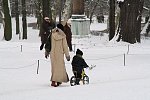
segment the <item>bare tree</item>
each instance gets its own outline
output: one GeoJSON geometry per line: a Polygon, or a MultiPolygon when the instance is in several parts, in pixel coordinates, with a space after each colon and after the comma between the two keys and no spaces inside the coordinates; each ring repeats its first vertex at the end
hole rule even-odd
{"type": "Polygon", "coordinates": [[[36,13],[35,15],[37,19],[37,27],[39,30],[42,23],[43,19],[42,21],[42,5],[41,0],[37,0],[35,3],[36,13]]]}
{"type": "Polygon", "coordinates": [[[19,40],[21,38],[20,35],[19,22],[19,15],[18,4],[18,0],[15,0],[15,13],[16,25],[16,34],[19,34],[19,40]]]}
{"type": "Polygon", "coordinates": [[[42,11],[43,13],[43,17],[47,17],[45,16],[50,17],[49,14],[49,0],[42,0],[43,7],[42,11]]]}
{"type": "Polygon", "coordinates": [[[7,41],[11,40],[12,36],[12,30],[11,17],[9,11],[10,13],[8,5],[8,0],[3,0],[2,3],[3,3],[4,17],[4,37],[6,41],[7,41]]]}
{"type": "Polygon", "coordinates": [[[110,11],[109,16],[109,40],[110,40],[114,37],[115,33],[115,0],[111,0],[109,1],[110,5],[110,9],[109,13],[110,11]]]}
{"type": "Polygon", "coordinates": [[[22,19],[23,25],[22,23],[23,31],[23,37],[21,38],[26,39],[27,39],[27,26],[26,13],[26,4],[25,0],[22,0],[22,19]]]}
{"type": "Polygon", "coordinates": [[[107,0],[85,0],[85,14],[86,14],[89,19],[90,17],[90,22],[92,22],[92,19],[93,15],[99,16],[103,16],[104,12],[106,15],[106,13],[108,9],[109,8],[107,4],[107,0]]]}
{"type": "Polygon", "coordinates": [[[99,1],[99,0],[96,1],[98,2],[95,2],[95,4],[92,8],[90,15],[90,24],[92,22],[92,18],[95,10],[98,5],[99,1]]]}
{"type": "Polygon", "coordinates": [[[72,0],[66,0],[64,10],[64,14],[63,12],[64,16],[63,14],[65,22],[67,20],[71,17],[72,10],[71,6],[72,8],[72,2],[71,4],[72,0]]]}
{"type": "Polygon", "coordinates": [[[120,26],[118,31],[119,35],[119,37],[117,41],[120,41],[122,38],[122,41],[128,42],[134,44],[132,43],[140,42],[140,38],[141,26],[141,17],[143,6],[144,0],[126,0],[123,2],[119,2],[120,12],[120,21],[119,25],[120,23],[119,27],[120,26]]]}

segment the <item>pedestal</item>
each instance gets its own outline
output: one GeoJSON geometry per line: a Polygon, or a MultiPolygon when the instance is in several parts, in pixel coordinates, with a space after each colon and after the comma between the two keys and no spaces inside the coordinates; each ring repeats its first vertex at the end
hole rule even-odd
{"type": "Polygon", "coordinates": [[[90,33],[90,19],[85,17],[85,15],[72,15],[71,22],[71,30],[73,35],[81,37],[88,36],[90,33]]]}

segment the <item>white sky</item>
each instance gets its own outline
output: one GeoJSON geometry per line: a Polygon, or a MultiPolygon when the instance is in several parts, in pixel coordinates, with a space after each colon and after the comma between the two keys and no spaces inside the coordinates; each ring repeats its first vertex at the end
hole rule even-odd
{"type": "MultiPolygon", "coordinates": [[[[137,43],[133,45],[129,45],[129,54],[127,54],[128,48],[128,43],[122,42],[118,43],[114,41],[109,42],[107,34],[104,34],[104,36],[93,36],[80,39],[78,38],[73,38],[73,44],[76,44],[75,49],[80,48],[84,52],[84,56],[83,56],[89,65],[96,65],[96,67],[92,70],[85,69],[86,73],[90,79],[90,84],[88,85],[72,86],[68,83],[64,83],[59,87],[54,88],[50,86],[50,81],[49,81],[51,73],[50,70],[50,60],[44,58],[44,50],[42,51],[39,50],[40,43],[40,39],[38,36],[38,31],[28,28],[28,40],[18,40],[18,36],[13,35],[13,39],[10,41],[6,41],[2,40],[2,36],[3,30],[1,26],[0,33],[0,100],[150,100],[150,65],[149,61],[150,57],[150,40],[148,39],[142,38],[142,43],[140,44],[137,43]],[[40,61],[39,74],[36,73],[38,59],[40,61]],[[125,55],[125,67],[124,64],[124,53],[125,55]],[[21,50],[21,44],[22,46],[22,53],[21,50]]],[[[99,30],[95,27],[102,29],[106,28],[106,25],[98,24],[96,23],[91,25],[91,30],[95,29],[99,30]]],[[[71,62],[66,62],[66,68],[70,78],[73,74],[71,70],[71,62]]],[[[37,21],[35,19],[31,18],[27,22],[37,21]]],[[[71,52],[70,51],[71,59],[75,53],[71,52]]],[[[13,25],[13,29],[15,29],[15,25],[13,25]]]]}

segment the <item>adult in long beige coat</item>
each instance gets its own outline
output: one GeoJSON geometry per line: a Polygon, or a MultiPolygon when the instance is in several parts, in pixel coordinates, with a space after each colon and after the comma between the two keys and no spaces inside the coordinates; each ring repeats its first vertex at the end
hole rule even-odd
{"type": "Polygon", "coordinates": [[[69,62],[70,58],[69,51],[66,39],[66,36],[64,32],[59,28],[54,28],[56,29],[53,29],[51,37],[51,49],[50,53],[51,67],[51,74],[52,74],[51,78],[52,84],[50,85],[56,87],[60,85],[60,83],[64,82],[68,82],[69,80],[66,70],[65,66],[64,57],[64,55],[69,62]]]}

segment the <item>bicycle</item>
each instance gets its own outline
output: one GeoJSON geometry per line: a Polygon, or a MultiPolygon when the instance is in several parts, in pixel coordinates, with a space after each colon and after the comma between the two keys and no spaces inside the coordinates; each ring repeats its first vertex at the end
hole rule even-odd
{"type": "MultiPolygon", "coordinates": [[[[81,79],[79,80],[83,82],[83,85],[85,85],[89,84],[89,78],[85,73],[84,69],[83,68],[81,75],[81,79]]],[[[73,75],[70,79],[70,84],[71,86],[75,86],[76,84],[76,77],[74,76],[73,75]]],[[[88,68],[91,70],[95,67],[97,66],[95,65],[90,65],[92,66],[88,68]]]]}

